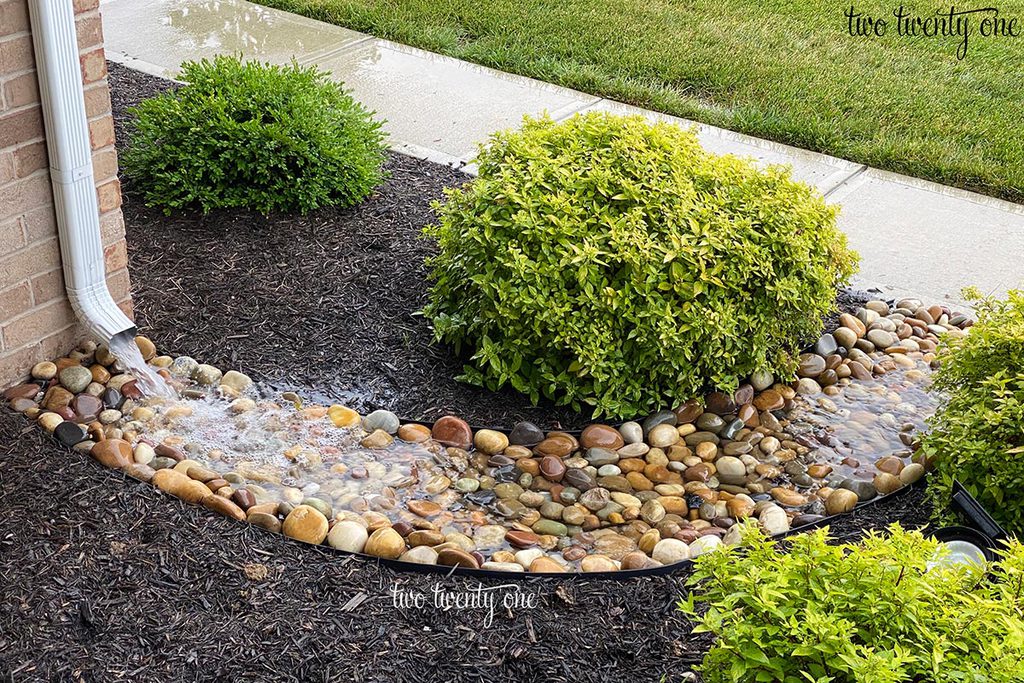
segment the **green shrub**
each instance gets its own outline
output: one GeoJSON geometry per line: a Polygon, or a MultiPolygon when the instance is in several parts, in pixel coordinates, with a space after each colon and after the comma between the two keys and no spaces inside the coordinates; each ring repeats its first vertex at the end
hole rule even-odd
{"type": "Polygon", "coordinates": [[[211,209],[245,207],[262,212],[299,210],[303,212],[323,206],[351,206],[362,200],[381,182],[384,153],[382,125],[325,73],[296,65],[278,66],[219,56],[212,61],[206,60],[182,64],[183,86],[144,101],[131,111],[137,116],[123,160],[124,169],[149,205],[170,210],[197,207],[208,213],[211,209]]]}
{"type": "Polygon", "coordinates": [[[822,316],[833,307],[836,287],[853,272],[856,258],[833,223],[836,212],[812,188],[792,180],[787,169],[776,167],[760,172],[749,160],[708,154],[698,144],[695,133],[666,123],[650,125],[642,118],[593,113],[558,123],[527,118],[521,131],[498,132],[480,152],[478,178],[462,189],[449,190],[445,204],[436,206],[440,222],[426,231],[439,242],[440,252],[432,261],[434,283],[425,313],[432,320],[437,338],[473,352],[462,379],[494,389],[507,384],[537,400],[543,395],[563,404],[596,406],[595,414],[632,417],[670,401],[683,401],[706,387],[732,388],[738,379],[760,368],[784,375],[793,369],[796,346],[818,335],[822,316]]]}
{"type": "Polygon", "coordinates": [[[940,566],[927,570],[940,543],[894,525],[887,536],[871,533],[859,544],[829,545],[827,529],[792,537],[790,551],[782,550],[753,525],[745,529],[744,545],[699,557],[691,581],[694,592],[679,606],[699,623],[695,632],[712,632],[717,638],[700,667],[705,683],[742,683],[759,681],[787,683],[838,683],[953,682],[1018,683],[1024,671],[1024,545],[1014,542],[991,568],[991,580],[986,580],[978,568],[940,566]]]}
{"type": "Polygon", "coordinates": [[[929,490],[935,496],[938,510],[948,506],[953,480],[957,479],[1011,532],[1024,535],[1024,291],[1014,291],[1004,300],[983,299],[978,306],[978,320],[965,338],[951,340],[942,346],[939,370],[934,374],[933,389],[943,393],[945,400],[930,422],[931,430],[922,440],[922,451],[933,462],[934,472],[929,481],[929,490]]]}

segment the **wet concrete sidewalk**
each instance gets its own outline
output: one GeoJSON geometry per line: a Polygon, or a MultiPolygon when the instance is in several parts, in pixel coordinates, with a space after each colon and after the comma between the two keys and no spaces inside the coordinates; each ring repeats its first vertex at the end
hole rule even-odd
{"type": "MultiPolygon", "coordinates": [[[[101,5],[108,59],[157,75],[173,78],[181,61],[229,53],[276,63],[314,64],[338,77],[357,98],[385,119],[393,148],[419,157],[470,168],[477,145],[494,131],[519,125],[523,115],[545,112],[557,120],[595,109],[643,115],[690,125],[694,123],[527,78],[511,75],[240,0],[104,0],[101,5]]],[[[699,125],[701,143],[710,151],[753,157],[762,162],[791,164],[796,177],[813,185],[842,207],[839,223],[863,258],[857,286],[882,288],[889,296],[914,295],[932,301],[960,302],[960,289],[971,284],[993,295],[1024,285],[1024,206],[863,166],[844,160],[750,137],[710,126],[699,125]]]]}

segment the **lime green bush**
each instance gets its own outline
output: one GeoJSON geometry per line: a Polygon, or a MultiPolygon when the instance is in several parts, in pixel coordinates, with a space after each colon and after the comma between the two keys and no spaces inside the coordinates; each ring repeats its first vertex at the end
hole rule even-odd
{"type": "Polygon", "coordinates": [[[696,632],[712,632],[717,638],[700,667],[704,683],[842,683],[951,682],[1018,683],[1024,670],[1024,546],[1014,541],[990,568],[992,580],[985,580],[978,568],[940,566],[928,571],[940,543],[893,525],[888,536],[871,533],[860,544],[829,545],[827,529],[792,537],[789,551],[781,549],[754,526],[746,527],[742,546],[700,556],[691,583],[694,591],[679,607],[697,621],[696,632]]]}
{"type": "Polygon", "coordinates": [[[832,308],[836,289],[855,269],[856,258],[834,224],[836,212],[812,188],[792,180],[786,168],[757,169],[751,161],[705,153],[692,132],[667,123],[649,124],[642,118],[590,113],[557,124],[548,119],[526,119],[522,130],[497,133],[479,153],[479,177],[465,187],[448,191],[446,203],[436,206],[440,222],[426,231],[438,241],[440,252],[432,261],[434,283],[425,313],[433,322],[437,338],[472,352],[462,379],[495,389],[507,384],[537,401],[542,395],[563,404],[595,406],[595,414],[632,417],[670,401],[683,401],[706,387],[734,388],[739,378],[759,369],[784,375],[792,370],[798,343],[817,337],[822,316],[832,308]]]}
{"type": "Polygon", "coordinates": [[[274,211],[306,211],[325,206],[351,206],[361,201],[382,181],[385,154],[380,123],[326,74],[310,67],[269,65],[255,62],[242,63],[237,57],[218,56],[212,61],[187,62],[181,66],[184,85],[143,102],[132,110],[136,117],[122,165],[148,205],[171,210],[199,207],[204,213],[214,209],[244,207],[267,213],[274,211]]]}
{"type": "Polygon", "coordinates": [[[928,488],[935,497],[938,510],[948,506],[954,479],[958,479],[1008,531],[1024,535],[1024,291],[1012,291],[1006,300],[982,299],[977,306],[978,319],[966,337],[949,341],[940,348],[940,369],[934,374],[933,389],[943,393],[945,400],[931,420],[931,430],[922,440],[922,451],[935,467],[928,488]]]}

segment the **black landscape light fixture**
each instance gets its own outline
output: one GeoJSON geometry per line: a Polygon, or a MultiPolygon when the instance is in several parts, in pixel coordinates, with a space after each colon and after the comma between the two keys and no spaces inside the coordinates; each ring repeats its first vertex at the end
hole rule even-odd
{"type": "Polygon", "coordinates": [[[962,485],[959,481],[954,481],[952,490],[953,494],[950,507],[964,519],[967,525],[944,527],[936,530],[932,537],[944,544],[948,552],[941,559],[937,559],[934,564],[948,565],[955,564],[970,564],[981,565],[996,558],[994,550],[1000,542],[1008,538],[1008,534],[991,516],[984,508],[962,485]]]}

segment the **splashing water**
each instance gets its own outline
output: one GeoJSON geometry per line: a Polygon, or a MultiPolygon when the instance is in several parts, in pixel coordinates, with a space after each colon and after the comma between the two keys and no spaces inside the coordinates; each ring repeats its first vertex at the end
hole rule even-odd
{"type": "Polygon", "coordinates": [[[148,397],[159,397],[171,399],[178,398],[177,392],[150,366],[145,361],[131,331],[125,331],[114,336],[109,343],[109,350],[137,380],[137,387],[148,397]]]}

